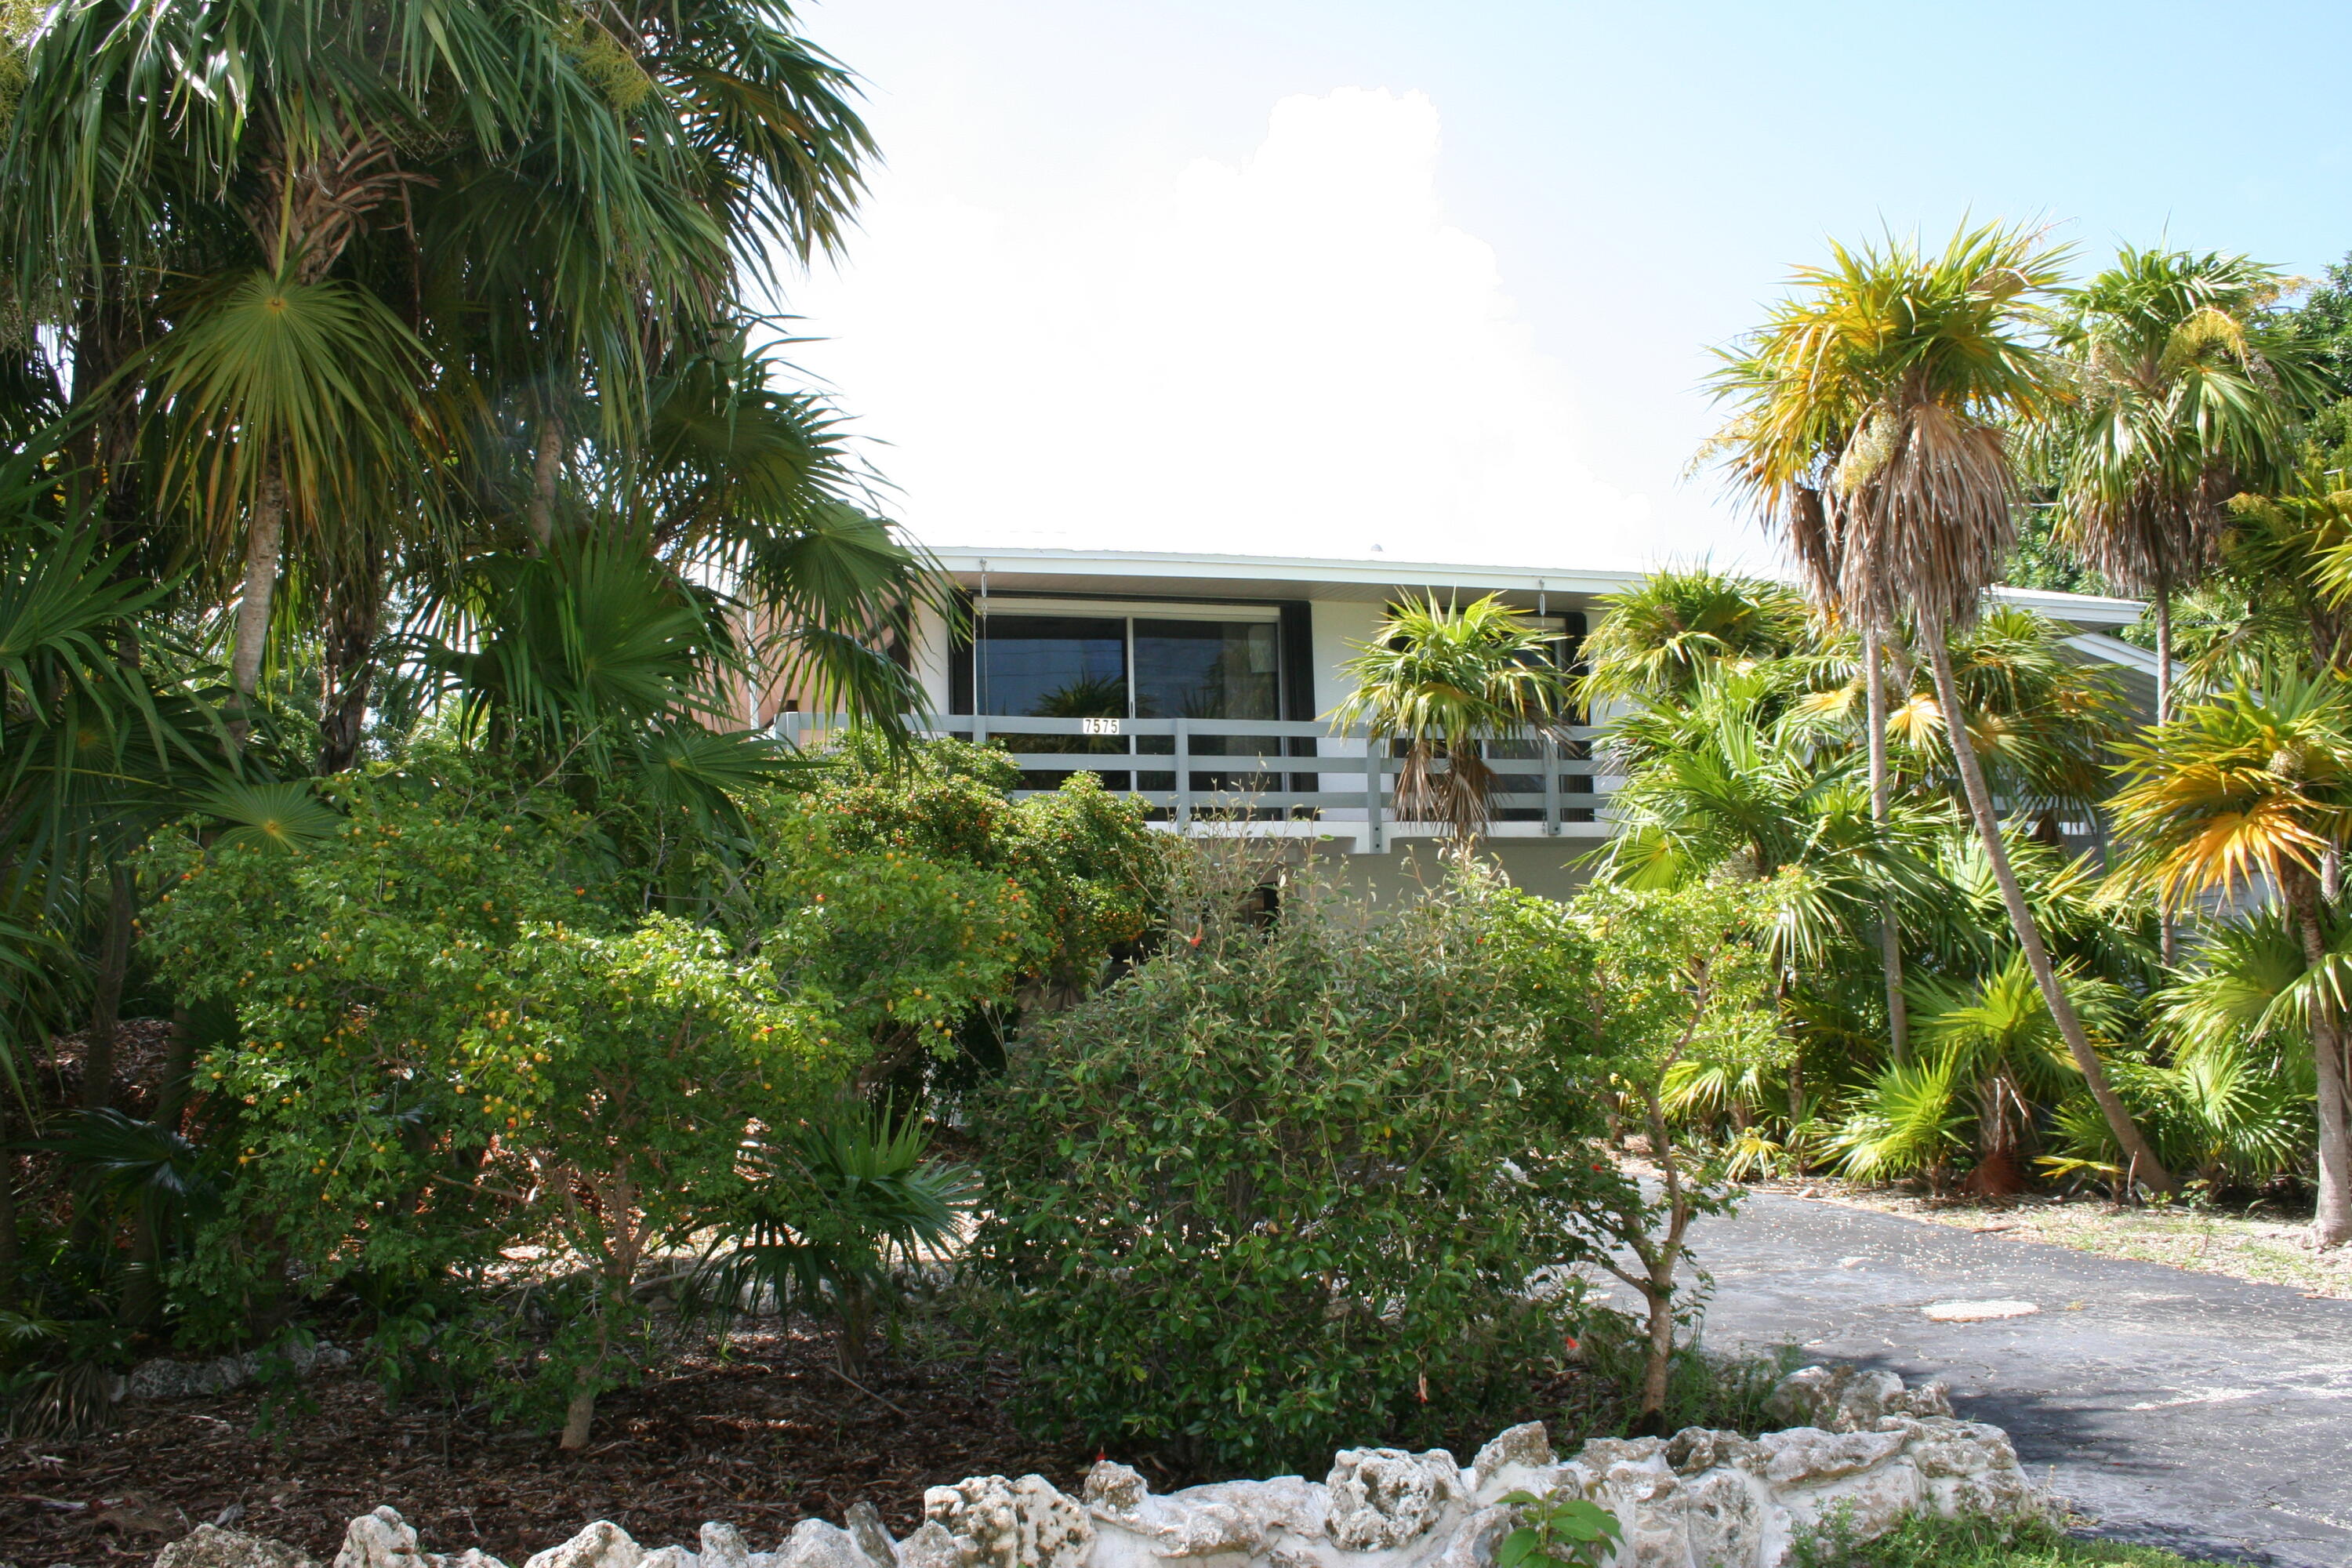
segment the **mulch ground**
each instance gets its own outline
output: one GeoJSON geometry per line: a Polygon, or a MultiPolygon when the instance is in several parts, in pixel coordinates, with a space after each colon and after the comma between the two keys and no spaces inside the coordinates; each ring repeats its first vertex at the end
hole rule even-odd
{"type": "Polygon", "coordinates": [[[124,1405],[118,1431],[86,1443],[0,1443],[0,1558],[21,1568],[143,1562],[202,1521],[296,1544],[331,1563],[350,1517],[389,1503],[417,1527],[425,1550],[454,1552],[474,1544],[514,1565],[601,1518],[618,1522],[644,1545],[694,1544],[704,1520],[733,1522],[757,1550],[768,1550],[803,1516],[838,1520],[855,1501],[871,1500],[898,1534],[919,1524],[922,1489],[974,1475],[1039,1473],[1073,1489],[1091,1458],[1054,1451],[1021,1438],[1001,1415],[1007,1378],[959,1363],[875,1363],[855,1389],[835,1373],[829,1338],[773,1333],[737,1335],[730,1361],[688,1360],[645,1386],[601,1399],[591,1447],[568,1456],[547,1435],[493,1429],[479,1416],[423,1407],[390,1410],[370,1379],[345,1374],[304,1383],[297,1407],[272,1412],[258,1393],[124,1405]]]}

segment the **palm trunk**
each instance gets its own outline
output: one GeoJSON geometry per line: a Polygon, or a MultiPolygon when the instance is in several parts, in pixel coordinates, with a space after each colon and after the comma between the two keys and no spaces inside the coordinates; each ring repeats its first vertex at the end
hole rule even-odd
{"type": "Polygon", "coordinates": [[[321,689],[320,773],[333,773],[348,768],[355,763],[362,736],[374,667],[373,654],[383,602],[383,556],[380,549],[366,550],[356,576],[336,584],[327,616],[321,689]]]}
{"type": "Polygon", "coordinates": [[[2156,652],[2157,723],[2160,726],[2170,721],[2173,705],[2172,687],[2171,623],[2168,590],[2160,583],[2153,599],[2156,625],[2156,652]]]}
{"type": "MultiPolygon", "coordinates": [[[[2310,1027],[2316,1081],[2318,1189],[2314,1222],[2314,1240],[2320,1248],[2333,1247],[2352,1239],[2352,1108],[2347,1107],[2347,1059],[2340,1021],[2322,993],[2315,999],[2310,1027]]],[[[2282,891],[2298,931],[2307,966],[2315,970],[2326,961],[2327,946],[2316,882],[2309,872],[2289,864],[2281,874],[2282,891]]]]}
{"type": "Polygon", "coordinates": [[[277,454],[268,456],[247,531],[246,560],[231,666],[232,683],[249,710],[239,718],[232,728],[240,740],[250,730],[250,704],[257,694],[282,552],[286,506],[285,479],[277,454]]]}
{"type": "Polygon", "coordinates": [[[97,973],[94,977],[92,1008],[83,1063],[82,1103],[86,1110],[100,1110],[111,1105],[114,1095],[114,1067],[121,1002],[129,962],[136,895],[135,882],[129,868],[117,860],[108,867],[109,900],[97,973]]]}
{"type": "MultiPolygon", "coordinates": [[[[1866,628],[1863,637],[1868,732],[1867,744],[1872,816],[1874,828],[1884,836],[1891,816],[1891,785],[1886,749],[1888,714],[1880,632],[1866,628]]],[[[1892,895],[1882,897],[1880,926],[1881,958],[1888,1018],[1891,1058],[1898,1066],[1908,1060],[1907,1011],[1903,988],[1903,966],[1900,934],[1892,895]]]]}
{"type": "Polygon", "coordinates": [[[533,468],[533,490],[527,512],[527,522],[541,553],[544,553],[551,547],[553,530],[553,510],[562,447],[562,430],[551,410],[543,410],[533,468]]]}
{"type": "Polygon", "coordinates": [[[2148,1144],[2109,1081],[2080,1019],[2061,985],[2036,921],[2022,894],[2001,838],[2000,825],[1968,728],[1952,667],[1948,640],[1941,626],[1923,626],[1945,728],[1972,816],[1992,868],[2013,931],[2048,1007],[2126,1161],[2127,1181],[2136,1180],[2155,1192],[2168,1196],[2178,1185],[2148,1144]]]}
{"type": "MultiPolygon", "coordinates": [[[[2157,647],[2156,650],[2157,723],[2159,728],[2170,721],[2172,710],[2171,628],[2168,585],[2159,575],[2154,598],[2157,647]]],[[[2159,909],[2159,957],[2167,970],[2175,966],[2178,956],[2177,927],[2168,910],[2159,909]]]]}

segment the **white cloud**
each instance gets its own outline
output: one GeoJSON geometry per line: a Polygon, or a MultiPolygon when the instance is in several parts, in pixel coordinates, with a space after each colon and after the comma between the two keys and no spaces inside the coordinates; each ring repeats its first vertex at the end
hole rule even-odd
{"type": "Polygon", "coordinates": [[[1643,564],[1647,500],[1597,482],[1579,449],[1580,422],[1564,368],[1534,349],[1487,244],[1449,224],[1436,191],[1440,116],[1426,96],[1349,89],[1277,103],[1262,143],[1236,166],[1207,159],[1129,179],[1124,192],[1029,205],[976,204],[946,169],[905,164],[884,174],[844,268],[809,280],[793,301],[826,341],[798,351],[878,441],[874,460],[901,489],[899,513],[925,541],[1360,555],[1378,544],[1392,558],[1591,566],[1643,564]]]}

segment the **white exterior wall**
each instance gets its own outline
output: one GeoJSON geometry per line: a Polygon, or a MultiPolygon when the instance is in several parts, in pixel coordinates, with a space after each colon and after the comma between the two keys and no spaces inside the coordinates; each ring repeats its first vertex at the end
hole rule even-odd
{"type": "Polygon", "coordinates": [[[912,660],[913,674],[926,694],[930,712],[945,714],[949,710],[950,699],[950,658],[952,650],[946,616],[934,607],[923,606],[917,611],[915,646],[912,660]]]}
{"type": "MultiPolygon", "coordinates": [[[[1345,662],[1355,654],[1356,645],[1372,639],[1384,615],[1384,605],[1366,601],[1320,601],[1310,605],[1310,639],[1315,712],[1301,718],[1322,718],[1352,693],[1353,686],[1341,672],[1345,662]]],[[[1362,742],[1331,739],[1322,742],[1327,754],[1362,756],[1362,742]]]]}

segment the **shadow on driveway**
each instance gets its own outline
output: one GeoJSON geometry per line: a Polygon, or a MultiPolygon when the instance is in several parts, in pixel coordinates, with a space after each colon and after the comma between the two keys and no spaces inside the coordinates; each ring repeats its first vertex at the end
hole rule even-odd
{"type": "Polygon", "coordinates": [[[1716,1282],[1706,1332],[1717,1346],[1799,1344],[1809,1360],[1844,1360],[1949,1381],[1958,1414],[2007,1427],[2024,1463],[2105,1535],[2165,1545],[2186,1553],[2310,1568],[2352,1566],[2352,1301],[2305,1299],[2294,1290],[1956,1229],[1895,1215],[1760,1193],[1747,1198],[1738,1217],[1698,1221],[1690,1243],[1716,1282]],[[1999,1299],[2034,1302],[2034,1315],[1979,1323],[1932,1323],[1920,1310],[1932,1302],[1999,1299]]]}

